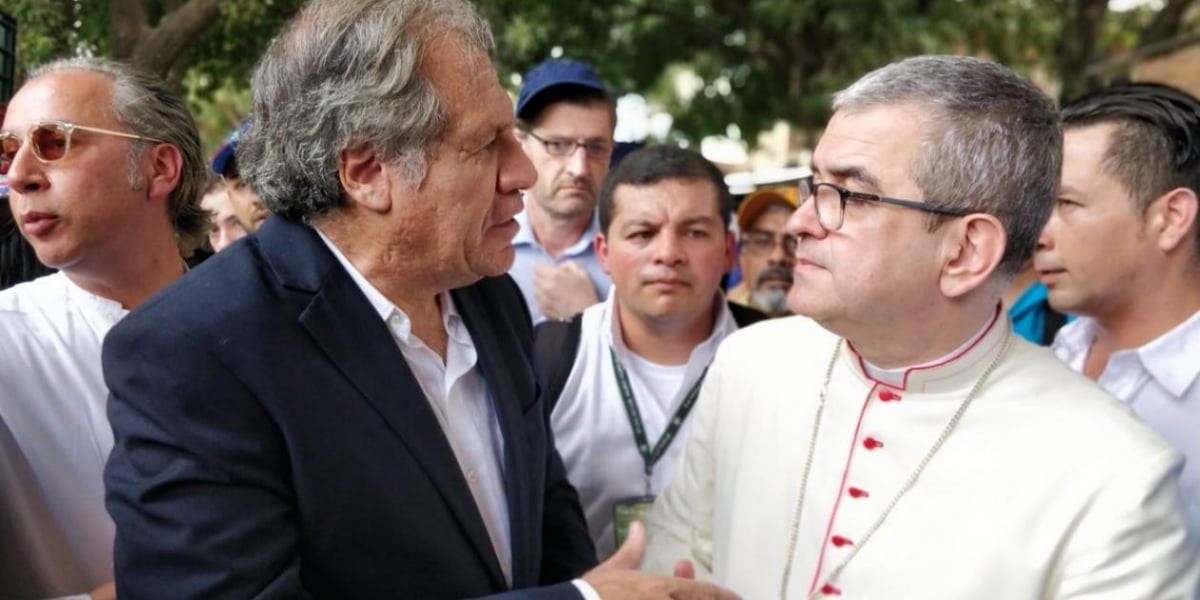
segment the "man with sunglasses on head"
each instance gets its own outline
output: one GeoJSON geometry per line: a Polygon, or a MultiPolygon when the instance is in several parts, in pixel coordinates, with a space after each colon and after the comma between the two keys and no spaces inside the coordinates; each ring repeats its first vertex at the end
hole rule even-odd
{"type": "Polygon", "coordinates": [[[565,321],[607,296],[611,283],[599,263],[592,245],[598,231],[596,216],[597,193],[608,170],[614,146],[613,133],[616,122],[615,104],[590,64],[572,60],[549,60],[532,69],[524,78],[516,106],[516,135],[537,173],[537,182],[525,191],[525,210],[516,218],[521,228],[514,242],[517,257],[509,272],[523,291],[535,324],[545,319],[565,321]]]}
{"type": "Polygon", "coordinates": [[[1191,599],[1200,577],[1196,546],[1184,527],[1177,480],[1183,457],[1100,388],[1014,334],[999,301],[1009,281],[1028,259],[1056,199],[1063,139],[1053,103],[1031,83],[997,64],[968,57],[923,56],[876,69],[834,97],[833,114],[812,156],[813,183],[803,184],[787,230],[798,238],[790,305],[796,315],[736,332],[724,341],[705,379],[683,461],[649,516],[648,569],[671,571],[678,559],[692,559],[699,578],[712,580],[748,598],[1120,598],[1191,599]]]}
{"type": "Polygon", "coordinates": [[[205,173],[198,134],[185,105],[160,82],[123,65],[95,58],[58,61],[35,70],[12,99],[0,130],[0,167],[11,189],[10,205],[18,226],[41,262],[60,271],[0,292],[0,541],[0,595],[16,598],[39,598],[94,592],[96,597],[112,594],[114,525],[105,510],[102,470],[114,440],[105,411],[108,392],[101,371],[101,343],[114,323],[186,272],[184,257],[204,241],[208,216],[197,204],[205,173]]]}

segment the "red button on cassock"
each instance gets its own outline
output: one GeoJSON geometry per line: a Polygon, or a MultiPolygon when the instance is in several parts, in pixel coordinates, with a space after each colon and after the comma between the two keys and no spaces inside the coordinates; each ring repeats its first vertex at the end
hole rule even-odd
{"type": "Polygon", "coordinates": [[[859,488],[853,487],[848,488],[848,494],[853,498],[862,498],[870,496],[867,491],[859,488]]]}
{"type": "Polygon", "coordinates": [[[895,393],[890,390],[885,389],[879,393],[879,397],[881,401],[888,402],[893,401],[897,401],[901,400],[901,396],[895,393]]]}
{"type": "Polygon", "coordinates": [[[824,584],[821,589],[821,594],[829,596],[841,596],[841,590],[830,584],[824,584]]]}
{"type": "Polygon", "coordinates": [[[831,542],[834,546],[839,548],[850,545],[854,545],[852,541],[842,536],[835,535],[831,538],[831,542]]]}
{"type": "Polygon", "coordinates": [[[882,442],[872,437],[869,437],[864,440],[863,444],[865,448],[869,450],[873,450],[878,448],[882,448],[884,445],[882,442]]]}

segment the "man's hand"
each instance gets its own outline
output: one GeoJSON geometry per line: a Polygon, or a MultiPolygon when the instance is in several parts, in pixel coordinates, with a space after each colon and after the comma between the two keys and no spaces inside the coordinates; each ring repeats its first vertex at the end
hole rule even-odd
{"type": "Polygon", "coordinates": [[[568,320],[599,301],[593,284],[587,271],[573,260],[558,266],[539,264],[534,265],[534,295],[540,311],[548,320],[568,320]]]}
{"type": "MultiPolygon", "coordinates": [[[[605,600],[641,599],[656,600],[737,600],[738,596],[729,591],[711,584],[673,577],[660,576],[637,572],[643,557],[646,543],[644,526],[639,522],[633,522],[630,527],[629,534],[625,542],[611,558],[581,577],[605,600]]],[[[691,564],[686,561],[680,561],[675,568],[676,575],[685,574],[691,571],[691,564]]]]}
{"type": "Polygon", "coordinates": [[[104,584],[90,592],[89,597],[90,595],[91,600],[116,600],[116,590],[114,581],[104,584]]]}

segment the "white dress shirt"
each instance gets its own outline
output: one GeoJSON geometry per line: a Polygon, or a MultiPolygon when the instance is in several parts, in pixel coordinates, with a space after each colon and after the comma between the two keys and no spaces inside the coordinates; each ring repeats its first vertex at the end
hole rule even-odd
{"type": "MultiPolygon", "coordinates": [[[[1200,536],[1200,382],[1200,311],[1158,338],[1138,348],[1116,352],[1110,358],[1098,381],[1104,389],[1128,405],[1133,412],[1185,455],[1186,461],[1181,477],[1181,486],[1190,527],[1200,536]]],[[[1051,348],[1059,358],[1074,370],[1081,372],[1096,334],[1097,323],[1093,319],[1081,318],[1061,328],[1051,348]]]]}
{"type": "MultiPolygon", "coordinates": [[[[551,416],[551,425],[571,483],[576,487],[599,559],[604,560],[615,552],[613,528],[613,505],[617,502],[645,495],[644,463],[636,444],[616,380],[609,348],[613,350],[627,372],[649,444],[653,447],[689,391],[708,367],[721,341],[738,328],[722,297],[711,335],[693,349],[686,364],[678,368],[653,364],[635,355],[624,343],[616,313],[615,294],[611,292],[607,300],[583,311],[579,349],[572,368],[551,416]]],[[[674,440],[654,467],[650,484],[652,495],[659,493],[669,482],[684,447],[691,418],[678,431],[674,440]]]]}
{"type": "MultiPolygon", "coordinates": [[[[546,319],[541,312],[535,297],[534,272],[537,264],[560,266],[571,261],[576,262],[588,272],[598,298],[603,298],[607,296],[611,287],[611,280],[604,271],[595,253],[593,241],[599,230],[598,218],[594,214],[590,226],[575,244],[569,247],[556,259],[551,257],[537,240],[529,221],[527,209],[515,216],[520,228],[513,240],[515,252],[514,262],[509,272],[520,288],[529,308],[532,320],[535,325],[546,319]]],[[[526,204],[532,200],[526,199],[526,204]]]]}
{"type": "Polygon", "coordinates": [[[449,294],[445,292],[438,295],[448,339],[445,361],[413,334],[409,317],[392,303],[360,273],[324,235],[320,236],[386,324],[431,406],[458,462],[487,530],[488,535],[507,581],[511,584],[511,533],[503,470],[504,442],[488,387],[478,367],[478,358],[473,341],[449,294]]]}
{"type": "Polygon", "coordinates": [[[109,329],[128,312],[119,303],[88,293],[71,282],[63,273],[56,273],[0,292],[0,597],[37,598],[85,593],[113,579],[112,551],[115,527],[104,506],[103,467],[114,442],[106,415],[107,390],[101,370],[101,344],[109,329]]]}

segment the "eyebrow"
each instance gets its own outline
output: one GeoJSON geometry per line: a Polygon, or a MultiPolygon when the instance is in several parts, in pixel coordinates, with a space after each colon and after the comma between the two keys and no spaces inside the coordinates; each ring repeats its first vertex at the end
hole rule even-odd
{"type": "Polygon", "coordinates": [[[832,168],[827,171],[823,171],[814,162],[813,167],[813,172],[817,174],[823,174],[837,179],[846,180],[855,180],[860,181],[877,190],[881,189],[879,181],[873,174],[864,167],[858,166],[853,166],[832,168]]]}

